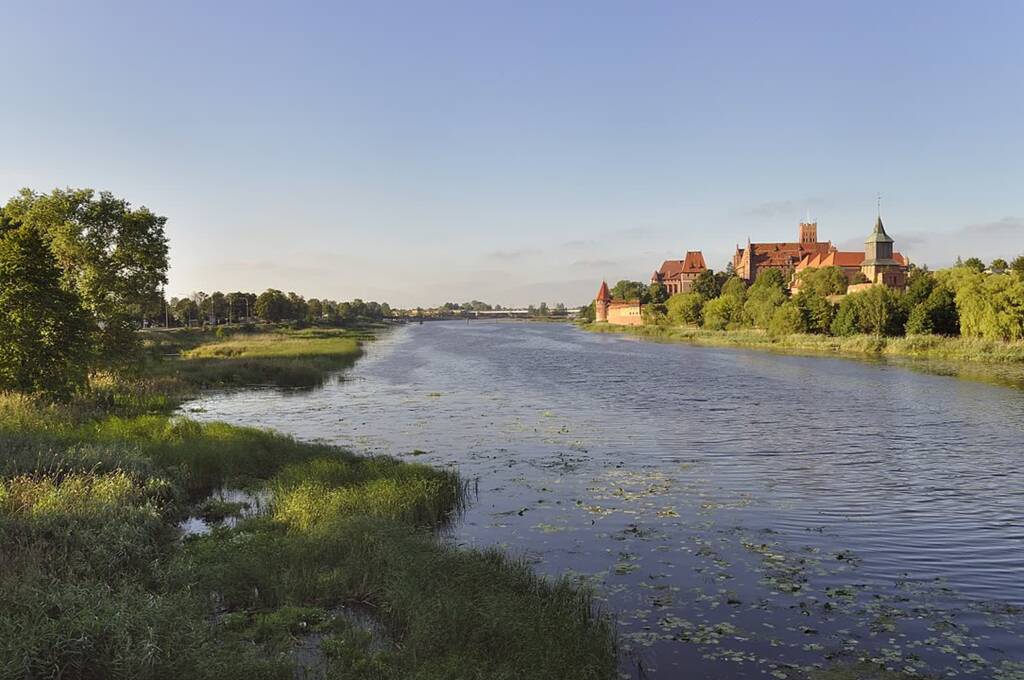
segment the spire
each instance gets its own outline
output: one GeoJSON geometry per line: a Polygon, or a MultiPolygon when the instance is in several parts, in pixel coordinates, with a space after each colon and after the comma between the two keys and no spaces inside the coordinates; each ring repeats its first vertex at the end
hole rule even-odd
{"type": "Polygon", "coordinates": [[[880,215],[876,219],[876,221],[873,232],[869,236],[865,243],[892,243],[893,239],[886,234],[880,215]]]}
{"type": "Polygon", "coordinates": [[[602,280],[602,283],[595,300],[607,302],[611,300],[612,298],[606,282],[602,280]]]}

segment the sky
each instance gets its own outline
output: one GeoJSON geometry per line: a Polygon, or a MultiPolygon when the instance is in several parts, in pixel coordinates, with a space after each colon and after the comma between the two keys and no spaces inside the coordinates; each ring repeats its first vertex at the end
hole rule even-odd
{"type": "Polygon", "coordinates": [[[476,299],[506,305],[588,302],[602,280],[647,279],[663,260],[701,249],[712,268],[724,269],[738,242],[795,240],[799,221],[809,214],[819,222],[819,238],[856,250],[873,227],[879,193],[883,220],[898,249],[916,262],[940,268],[960,256],[1011,258],[1024,252],[1024,3],[1008,2],[551,2],[117,2],[0,0],[0,201],[26,186],[43,192],[66,186],[106,190],[167,217],[171,252],[168,294],[275,288],[328,299],[373,299],[404,307],[476,299]]]}

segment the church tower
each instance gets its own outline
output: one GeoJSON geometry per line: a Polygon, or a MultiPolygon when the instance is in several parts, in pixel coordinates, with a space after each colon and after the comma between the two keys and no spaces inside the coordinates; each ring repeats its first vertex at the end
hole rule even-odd
{"type": "Polygon", "coordinates": [[[902,271],[902,267],[893,257],[893,239],[886,233],[880,215],[876,220],[874,229],[865,242],[865,258],[860,269],[872,283],[882,283],[894,287],[892,278],[892,274],[898,274],[902,271]]]}
{"type": "Polygon", "coordinates": [[[799,228],[799,244],[814,244],[818,242],[817,231],[817,222],[809,220],[800,223],[799,228]]]}
{"type": "Polygon", "coordinates": [[[608,322],[608,310],[612,297],[608,288],[607,283],[603,281],[595,299],[595,320],[598,322],[608,322]]]}

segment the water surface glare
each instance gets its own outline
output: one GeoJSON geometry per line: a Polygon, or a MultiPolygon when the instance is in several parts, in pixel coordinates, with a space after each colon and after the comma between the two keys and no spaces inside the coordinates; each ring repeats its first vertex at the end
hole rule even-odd
{"type": "Polygon", "coordinates": [[[243,391],[205,396],[185,408],[193,418],[272,427],[304,439],[325,440],[366,454],[388,454],[439,466],[455,465],[465,477],[478,480],[479,497],[452,532],[452,539],[468,546],[500,545],[551,575],[566,574],[592,585],[619,623],[626,649],[622,671],[643,677],[792,678],[809,665],[871,657],[895,669],[953,677],[1022,678],[1024,668],[1024,391],[907,370],[893,365],[638,341],[620,336],[586,333],[568,325],[473,321],[404,326],[368,346],[368,354],[341,379],[313,392],[243,391]]]}

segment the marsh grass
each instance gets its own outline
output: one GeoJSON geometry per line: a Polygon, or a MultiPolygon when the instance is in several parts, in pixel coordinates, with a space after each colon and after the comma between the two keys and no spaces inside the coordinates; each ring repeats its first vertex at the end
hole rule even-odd
{"type": "Polygon", "coordinates": [[[865,335],[838,337],[813,334],[802,334],[775,336],[755,329],[715,331],[683,326],[648,326],[630,327],[602,324],[584,324],[585,329],[597,332],[623,333],[658,340],[686,342],[699,345],[745,347],[789,352],[859,356],[878,356],[1005,364],[1024,363],[1024,342],[1005,342],[969,338],[926,335],[899,337],[881,337],[865,335]]]}
{"type": "Polygon", "coordinates": [[[364,458],[331,446],[303,443],[273,432],[172,416],[172,409],[204,386],[316,381],[359,357],[364,334],[314,329],[265,337],[242,333],[224,338],[192,330],[146,338],[151,358],[135,374],[95,377],[92,391],[67,404],[49,405],[16,395],[0,397],[0,678],[291,678],[302,671],[295,654],[300,647],[316,657],[316,676],[335,678],[611,678],[615,669],[614,638],[608,618],[596,612],[589,592],[539,578],[525,565],[496,553],[454,549],[440,542],[435,531],[462,510],[468,490],[456,473],[382,457],[364,458]],[[228,487],[270,492],[267,512],[183,541],[177,525],[186,515],[237,516],[239,507],[209,500],[212,490],[228,487]],[[335,613],[341,606],[371,612],[392,644],[385,645],[335,613]]]}

